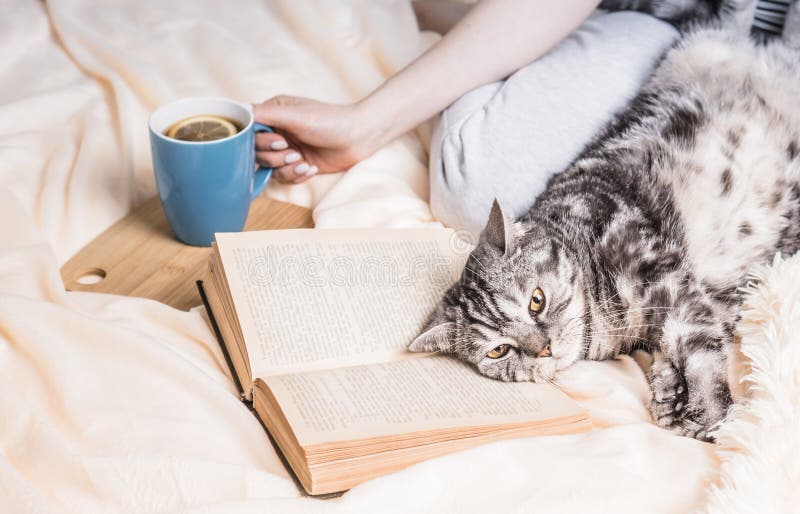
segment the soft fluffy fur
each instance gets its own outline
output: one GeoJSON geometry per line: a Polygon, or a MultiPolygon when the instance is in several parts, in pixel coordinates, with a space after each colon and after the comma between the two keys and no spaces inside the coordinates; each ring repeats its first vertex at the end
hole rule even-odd
{"type": "Polygon", "coordinates": [[[731,400],[726,378],[726,356],[741,299],[736,291],[749,267],[769,260],[778,250],[790,255],[800,247],[800,76],[800,9],[794,5],[786,24],[785,38],[763,45],[753,43],[733,22],[691,31],[667,56],[632,105],[566,170],[554,178],[526,216],[514,222],[505,218],[497,204],[459,282],[448,292],[421,335],[411,344],[411,350],[448,352],[476,366],[481,373],[502,380],[554,381],[556,372],[581,359],[607,359],[640,347],[651,352],[655,360],[648,376],[652,391],[651,411],[656,422],[679,433],[704,439],[725,414],[731,400]],[[547,305],[538,315],[529,308],[534,289],[544,290],[547,305]],[[495,348],[510,348],[507,355],[496,359],[486,355],[495,348]]]}
{"type": "Polygon", "coordinates": [[[753,282],[747,289],[737,332],[741,337],[741,352],[744,375],[741,379],[746,388],[744,399],[733,407],[727,421],[716,434],[722,464],[720,482],[712,486],[705,511],[711,513],[796,513],[800,504],[800,492],[796,489],[800,481],[800,360],[800,253],[788,259],[776,259],[771,266],[761,266],[750,275],[753,282]]]}

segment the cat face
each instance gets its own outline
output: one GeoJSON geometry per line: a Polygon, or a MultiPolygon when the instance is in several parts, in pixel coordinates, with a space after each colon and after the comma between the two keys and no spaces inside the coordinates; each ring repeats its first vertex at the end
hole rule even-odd
{"type": "Polygon", "coordinates": [[[586,332],[588,294],[585,290],[586,281],[577,263],[540,228],[524,229],[505,218],[496,202],[479,243],[470,256],[459,282],[448,291],[421,334],[410,346],[411,351],[431,351],[448,353],[473,365],[484,375],[506,381],[552,381],[557,371],[570,365],[582,356],[586,332]]]}

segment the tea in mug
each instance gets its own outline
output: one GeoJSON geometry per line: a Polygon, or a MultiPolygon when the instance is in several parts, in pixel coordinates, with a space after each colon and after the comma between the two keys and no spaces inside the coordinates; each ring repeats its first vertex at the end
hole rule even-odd
{"type": "Polygon", "coordinates": [[[205,142],[223,139],[234,135],[243,129],[236,121],[216,115],[196,115],[180,120],[172,125],[164,131],[164,135],[173,139],[190,142],[205,142]]]}

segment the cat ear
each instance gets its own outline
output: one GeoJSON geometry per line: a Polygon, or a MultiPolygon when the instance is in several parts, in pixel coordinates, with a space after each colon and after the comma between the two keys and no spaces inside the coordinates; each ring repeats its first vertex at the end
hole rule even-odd
{"type": "Polygon", "coordinates": [[[492,206],[486,226],[481,234],[480,239],[500,250],[504,255],[508,254],[511,248],[513,230],[512,225],[513,222],[506,217],[496,198],[492,206]]]}
{"type": "Polygon", "coordinates": [[[432,320],[424,331],[410,343],[409,348],[410,352],[432,352],[447,353],[451,345],[451,336],[455,327],[455,323],[446,321],[432,320]]]}

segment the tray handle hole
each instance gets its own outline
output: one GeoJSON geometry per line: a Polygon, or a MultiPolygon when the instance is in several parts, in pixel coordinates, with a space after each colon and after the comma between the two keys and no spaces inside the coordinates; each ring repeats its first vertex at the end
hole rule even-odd
{"type": "Polygon", "coordinates": [[[106,278],[107,274],[103,269],[97,268],[91,268],[84,271],[76,277],[76,282],[83,285],[91,285],[96,284],[100,282],[106,278]]]}

